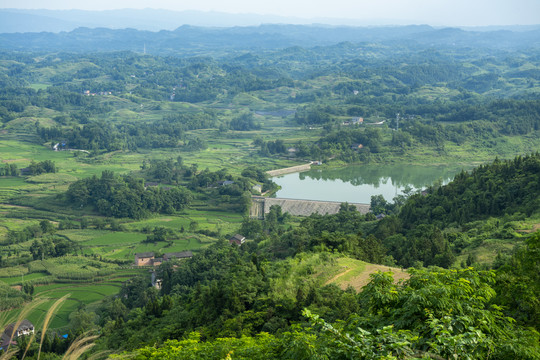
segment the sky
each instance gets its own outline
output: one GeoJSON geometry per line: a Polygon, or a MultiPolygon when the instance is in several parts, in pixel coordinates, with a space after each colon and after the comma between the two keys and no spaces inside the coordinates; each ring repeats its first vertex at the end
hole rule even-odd
{"type": "Polygon", "coordinates": [[[231,13],[291,16],[303,18],[336,18],[366,20],[383,20],[387,23],[404,24],[426,24],[438,26],[477,26],[500,25],[527,25],[540,24],[540,0],[270,0],[151,0],[4,0],[0,0],[0,8],[39,9],[73,9],[88,10],[137,9],[151,8],[155,9],[217,11],[231,13]]]}

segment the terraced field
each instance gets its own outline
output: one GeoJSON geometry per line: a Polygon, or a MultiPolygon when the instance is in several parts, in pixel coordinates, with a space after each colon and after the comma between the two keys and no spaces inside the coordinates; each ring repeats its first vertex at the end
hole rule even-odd
{"type": "MultiPolygon", "coordinates": [[[[106,297],[116,295],[119,291],[123,283],[137,274],[140,274],[146,270],[132,269],[118,269],[115,273],[105,277],[102,281],[86,284],[77,284],[55,283],[44,285],[35,286],[34,298],[42,298],[48,300],[37,307],[28,318],[34,324],[38,327],[42,325],[45,314],[56,300],[67,294],[71,294],[66,301],[58,310],[51,323],[50,327],[54,329],[60,329],[65,327],[70,323],[69,314],[75,311],[85,305],[95,304],[102,300],[106,297]]],[[[18,310],[12,310],[8,314],[15,315],[18,310]]],[[[10,279],[0,278],[0,281],[9,282],[10,279]]],[[[34,275],[32,274],[26,277],[34,275]]]]}
{"type": "Polygon", "coordinates": [[[401,280],[408,279],[410,275],[407,272],[400,268],[372,264],[366,263],[362,261],[349,258],[338,258],[338,265],[342,270],[326,282],[326,284],[336,283],[340,288],[345,289],[351,286],[359,292],[364,286],[368,284],[371,279],[370,275],[379,271],[384,272],[391,272],[394,279],[397,282],[401,280]]]}

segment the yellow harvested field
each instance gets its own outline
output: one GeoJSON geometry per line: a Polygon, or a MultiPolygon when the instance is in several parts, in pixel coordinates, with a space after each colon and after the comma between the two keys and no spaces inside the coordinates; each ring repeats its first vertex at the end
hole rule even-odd
{"type": "Polygon", "coordinates": [[[354,276],[351,278],[346,277],[347,274],[354,270],[353,268],[349,268],[333,277],[333,278],[327,281],[326,284],[336,283],[341,289],[345,289],[350,286],[354,288],[359,292],[363,287],[369,283],[370,279],[370,275],[378,271],[386,272],[391,271],[393,274],[394,279],[396,283],[401,280],[408,279],[410,276],[405,270],[398,268],[381,265],[371,264],[366,264],[363,271],[358,275],[354,276]]]}

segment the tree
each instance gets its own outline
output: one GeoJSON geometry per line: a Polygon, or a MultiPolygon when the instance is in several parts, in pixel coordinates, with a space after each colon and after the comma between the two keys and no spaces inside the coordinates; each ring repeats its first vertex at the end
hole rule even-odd
{"type": "Polygon", "coordinates": [[[33,295],[34,293],[34,285],[28,282],[24,282],[22,288],[23,292],[29,295],[33,295]]]}
{"type": "Polygon", "coordinates": [[[496,303],[504,306],[505,313],[525,325],[535,327],[536,331],[540,331],[540,300],[538,296],[540,292],[540,231],[537,231],[526,240],[526,245],[518,248],[515,252],[497,271],[497,282],[495,288],[497,291],[496,303]]]}
{"type": "Polygon", "coordinates": [[[385,214],[386,212],[386,208],[388,204],[383,195],[375,195],[371,196],[370,208],[372,213],[377,214],[385,214]]]}
{"type": "Polygon", "coordinates": [[[252,239],[256,239],[260,237],[262,232],[263,228],[261,221],[256,219],[251,219],[248,217],[244,217],[239,232],[240,233],[244,236],[252,239]]]}
{"type": "Polygon", "coordinates": [[[231,121],[229,125],[232,130],[245,131],[255,130],[260,129],[260,125],[255,123],[253,113],[249,112],[243,112],[238,115],[234,117],[231,121]]]}
{"type": "Polygon", "coordinates": [[[52,223],[50,221],[46,220],[42,220],[39,224],[44,234],[51,233],[51,234],[55,232],[56,230],[56,229],[52,223]]]}
{"type": "Polygon", "coordinates": [[[153,242],[151,243],[162,242],[166,242],[170,234],[171,230],[167,228],[163,227],[155,227],[152,234],[147,236],[147,238],[142,242],[147,243],[153,242]]]}
{"type": "Polygon", "coordinates": [[[189,225],[189,228],[191,232],[195,232],[197,229],[199,225],[197,221],[191,221],[189,225]]]}
{"type": "Polygon", "coordinates": [[[70,320],[69,327],[73,335],[78,336],[91,330],[96,327],[95,321],[96,321],[96,313],[86,311],[82,309],[80,309],[71,313],[69,316],[70,320]]]}

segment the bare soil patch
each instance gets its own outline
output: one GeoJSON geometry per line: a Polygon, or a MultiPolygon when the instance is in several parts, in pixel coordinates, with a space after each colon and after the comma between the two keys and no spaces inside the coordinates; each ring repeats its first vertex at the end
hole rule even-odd
{"type": "Polygon", "coordinates": [[[19,158],[17,159],[7,159],[0,161],[3,163],[13,163],[17,162],[30,161],[30,159],[26,158],[19,158]]]}
{"type": "Polygon", "coordinates": [[[27,209],[33,209],[30,207],[17,205],[5,204],[1,204],[2,207],[12,208],[27,209]]]}
{"type": "Polygon", "coordinates": [[[518,230],[518,232],[527,233],[533,233],[540,229],[540,224],[535,224],[531,230],[518,230]]]}
{"type": "MultiPolygon", "coordinates": [[[[371,281],[370,274],[374,273],[378,271],[386,272],[391,271],[393,274],[394,282],[396,283],[401,280],[410,278],[410,274],[399,268],[390,267],[382,265],[367,264],[364,271],[359,275],[352,279],[342,282],[338,284],[341,289],[346,289],[349,285],[359,291],[366,285],[371,281]]],[[[339,277],[343,276],[353,269],[349,269],[337,275],[327,283],[335,282],[339,277]]]]}

